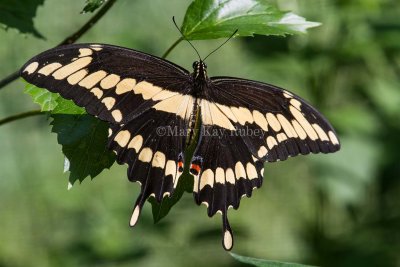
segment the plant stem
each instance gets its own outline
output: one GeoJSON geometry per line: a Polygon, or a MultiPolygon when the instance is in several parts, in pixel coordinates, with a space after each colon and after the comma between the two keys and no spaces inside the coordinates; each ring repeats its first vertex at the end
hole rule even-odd
{"type": "Polygon", "coordinates": [[[45,114],[40,111],[42,110],[32,110],[34,111],[30,111],[22,113],[5,118],[0,120],[0,126],[7,123],[21,119],[33,116],[45,114]]]}
{"type": "Polygon", "coordinates": [[[172,47],[169,47],[167,51],[163,54],[162,58],[165,59],[169,54],[183,39],[183,37],[181,37],[170,46],[172,47]]]}
{"type": "Polygon", "coordinates": [[[117,0],[110,0],[106,1],[101,9],[85,24],[77,31],[75,33],[64,39],[58,46],[75,43],[79,38],[94,26],[94,24],[98,22],[107,12],[114,4],[117,0]]]}
{"type": "Polygon", "coordinates": [[[0,89],[4,87],[10,83],[15,80],[19,77],[19,71],[16,71],[12,73],[6,77],[2,80],[0,82],[0,89]]]}
{"type": "MultiPolygon", "coordinates": [[[[62,42],[57,45],[58,46],[75,43],[80,37],[93,27],[95,23],[101,19],[104,15],[113,5],[116,1],[117,0],[108,0],[98,12],[85,24],[77,31],[63,40],[62,42]]],[[[2,80],[0,82],[0,90],[10,83],[15,80],[19,77],[19,71],[17,70],[2,80]]]]}

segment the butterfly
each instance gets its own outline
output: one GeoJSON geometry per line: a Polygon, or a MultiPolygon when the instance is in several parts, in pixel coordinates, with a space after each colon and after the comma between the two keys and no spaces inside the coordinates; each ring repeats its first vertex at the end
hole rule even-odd
{"type": "Polygon", "coordinates": [[[108,147],[116,153],[116,161],[120,164],[128,163],[127,177],[131,181],[141,184],[141,192],[136,201],[130,221],[131,226],[136,225],[146,199],[153,196],[159,203],[164,198],[172,196],[185,168],[185,148],[196,139],[197,145],[188,167],[194,181],[193,193],[196,204],[206,204],[209,217],[219,212],[222,216],[222,245],[226,251],[233,248],[233,236],[227,215],[229,208],[238,209],[242,196],[250,197],[254,189],[261,187],[264,173],[264,162],[280,161],[299,154],[320,153],[331,153],[340,149],[340,143],[333,127],[319,112],[304,100],[292,93],[279,87],[255,81],[229,77],[207,77],[207,64],[202,59],[193,63],[193,73],[177,65],[152,55],[126,48],[102,44],[72,44],[51,49],[32,58],[22,67],[20,74],[27,82],[59,94],[64,98],[72,100],[75,104],[86,109],[87,113],[109,123],[108,147]]]}

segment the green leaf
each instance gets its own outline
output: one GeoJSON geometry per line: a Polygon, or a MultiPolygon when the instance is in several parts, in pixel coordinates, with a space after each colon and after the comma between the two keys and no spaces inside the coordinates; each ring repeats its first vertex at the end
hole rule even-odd
{"type": "Polygon", "coordinates": [[[35,103],[39,104],[41,108],[41,111],[50,111],[54,109],[57,105],[57,100],[60,96],[58,94],[52,93],[47,90],[39,88],[31,84],[27,83],[25,87],[24,93],[29,94],[32,98],[34,102],[35,103]]]}
{"type": "Polygon", "coordinates": [[[64,99],[65,98],[59,97],[57,100],[57,106],[53,109],[51,113],[54,114],[78,114],[78,115],[87,113],[86,112],[85,109],[74,104],[73,101],[64,99]]]}
{"type": "Polygon", "coordinates": [[[9,28],[13,28],[17,29],[22,33],[29,33],[39,38],[43,38],[43,36],[34,28],[33,19],[36,15],[37,10],[38,6],[43,4],[45,0],[0,0],[0,26],[5,29],[9,28]]]}
{"type": "Polygon", "coordinates": [[[93,12],[102,5],[105,1],[106,0],[86,0],[86,4],[84,8],[81,13],[93,12]]]}
{"type": "Polygon", "coordinates": [[[320,23],[306,21],[304,18],[290,12],[283,12],[264,0],[196,0],[191,3],[186,12],[181,29],[186,38],[191,40],[200,39],[212,39],[225,37],[229,37],[235,30],[239,30],[236,36],[254,36],[254,34],[265,35],[281,35],[301,33],[305,33],[308,28],[319,26],[320,23]]]}
{"type": "Polygon", "coordinates": [[[74,104],[71,100],[67,100],[56,94],[30,84],[26,85],[25,93],[31,95],[35,103],[40,105],[42,111],[49,111],[53,120],[51,124],[53,126],[52,131],[57,133],[58,143],[62,145],[62,151],[66,158],[65,163],[65,171],[70,171],[69,181],[71,185],[77,180],[83,181],[87,176],[94,177],[100,173],[103,169],[108,168],[115,162],[115,154],[107,149],[108,129],[108,124],[86,113],[84,109],[74,104]]]}
{"type": "Polygon", "coordinates": [[[62,145],[62,150],[69,163],[65,171],[70,170],[69,182],[72,184],[77,180],[83,181],[88,176],[93,178],[106,168],[110,168],[115,161],[115,157],[114,153],[107,149],[108,129],[108,124],[88,114],[79,115],[61,114],[54,114],[50,116],[54,119],[51,123],[53,132],[57,134],[58,143],[62,145]]]}
{"type": "Polygon", "coordinates": [[[302,264],[292,263],[283,262],[273,261],[262,259],[254,258],[243,256],[233,253],[229,253],[233,258],[240,262],[259,267],[310,267],[312,266],[302,264]]]}
{"type": "Polygon", "coordinates": [[[84,109],[74,104],[71,100],[67,100],[59,96],[59,94],[53,93],[45,89],[37,87],[34,85],[27,83],[25,87],[25,91],[24,92],[30,95],[35,103],[39,104],[41,108],[41,111],[51,111],[52,114],[84,114],[86,113],[84,109]]]}

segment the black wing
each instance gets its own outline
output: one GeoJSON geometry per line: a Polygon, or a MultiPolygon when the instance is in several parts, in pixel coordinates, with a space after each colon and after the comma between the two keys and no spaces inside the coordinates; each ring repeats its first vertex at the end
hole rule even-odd
{"type": "Polygon", "coordinates": [[[164,197],[171,194],[176,185],[181,173],[185,140],[186,136],[165,132],[163,137],[159,134],[161,129],[179,132],[185,132],[194,100],[187,92],[192,87],[190,75],[187,71],[176,65],[167,61],[138,51],[109,45],[89,44],[74,44],[55,48],[44,52],[28,61],[21,69],[21,75],[24,79],[33,84],[59,94],[67,99],[71,99],[78,105],[85,108],[88,113],[110,123],[109,147],[117,153],[117,163],[128,163],[128,179],[141,183],[141,193],[136,203],[130,224],[133,226],[137,221],[142,205],[151,194],[159,201],[164,197]]]}
{"type": "Polygon", "coordinates": [[[184,94],[190,87],[189,75],[187,71],[180,67],[163,59],[134,50],[115,46],[95,44],[75,44],[55,48],[44,52],[29,60],[21,69],[21,75],[24,79],[33,84],[59,94],[67,99],[72,99],[78,106],[85,107],[88,113],[108,122],[122,124],[127,122],[136,116],[155,105],[159,101],[175,96],[180,93],[184,94]]]}
{"type": "Polygon", "coordinates": [[[238,208],[241,196],[251,196],[252,190],[261,186],[263,175],[263,164],[266,160],[271,162],[286,159],[300,154],[317,153],[330,153],[339,150],[340,145],[334,129],[321,114],[302,99],[283,89],[270,85],[253,81],[226,77],[213,77],[205,93],[206,99],[199,100],[203,127],[200,142],[194,154],[191,171],[195,178],[194,193],[197,204],[204,203],[208,206],[208,213],[210,217],[219,211],[223,214],[223,244],[226,249],[232,248],[233,239],[226,214],[229,207],[238,208]]]}

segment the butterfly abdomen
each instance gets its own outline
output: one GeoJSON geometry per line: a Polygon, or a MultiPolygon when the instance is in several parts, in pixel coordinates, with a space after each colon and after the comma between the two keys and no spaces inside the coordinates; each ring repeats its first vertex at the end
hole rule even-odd
{"type": "Polygon", "coordinates": [[[197,100],[196,101],[195,99],[193,108],[189,118],[188,126],[187,141],[186,145],[189,146],[193,143],[194,140],[196,135],[196,131],[198,130],[199,122],[199,116],[200,112],[199,107],[197,100]]]}

